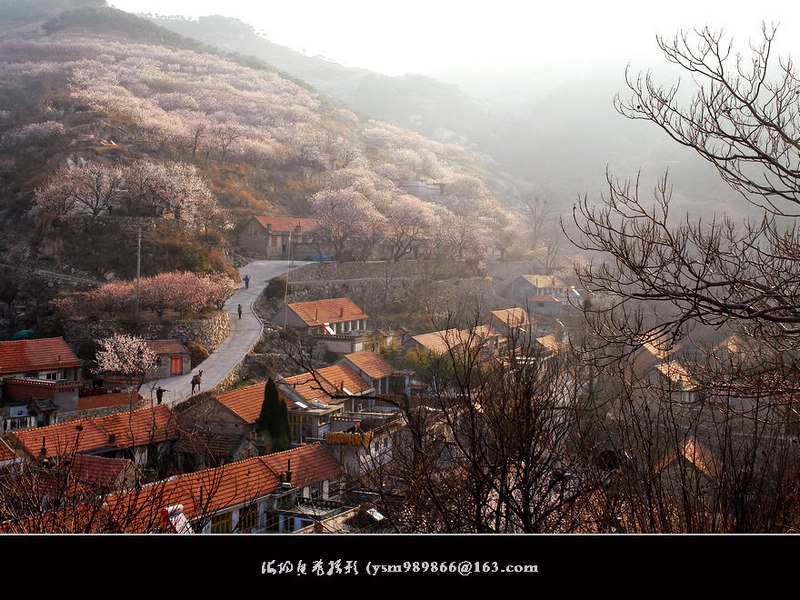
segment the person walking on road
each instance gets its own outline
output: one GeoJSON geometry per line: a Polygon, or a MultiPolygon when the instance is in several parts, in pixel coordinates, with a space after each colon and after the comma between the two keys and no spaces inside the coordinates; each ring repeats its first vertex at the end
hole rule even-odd
{"type": "Polygon", "coordinates": [[[237,308],[238,316],[239,319],[243,318],[242,317],[242,306],[240,303],[237,308]]]}
{"type": "Polygon", "coordinates": [[[156,389],[157,404],[161,404],[163,400],[163,396],[165,389],[160,386],[156,389]]]}
{"type": "Polygon", "coordinates": [[[245,288],[248,289],[249,287],[249,282],[250,280],[248,275],[245,275],[245,276],[243,280],[245,284],[245,288]]]}

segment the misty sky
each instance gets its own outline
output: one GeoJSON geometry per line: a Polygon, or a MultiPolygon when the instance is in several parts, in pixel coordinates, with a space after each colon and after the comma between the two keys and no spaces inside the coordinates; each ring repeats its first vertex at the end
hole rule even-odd
{"type": "Polygon", "coordinates": [[[658,54],[654,39],[657,33],[672,37],[677,30],[704,26],[723,27],[743,43],[758,36],[761,21],[780,22],[778,48],[797,54],[788,41],[800,39],[800,3],[783,0],[762,0],[745,2],[738,0],[672,0],[657,10],[649,0],[613,0],[604,3],[566,0],[546,4],[525,0],[403,0],[395,2],[368,0],[287,0],[263,2],[248,0],[109,0],[109,4],[128,12],[194,16],[219,14],[247,21],[273,41],[312,55],[321,55],[347,66],[361,67],[391,75],[410,73],[434,73],[448,68],[469,66],[503,68],[533,65],[551,65],[565,61],[583,65],[606,60],[649,64],[658,54]]]}

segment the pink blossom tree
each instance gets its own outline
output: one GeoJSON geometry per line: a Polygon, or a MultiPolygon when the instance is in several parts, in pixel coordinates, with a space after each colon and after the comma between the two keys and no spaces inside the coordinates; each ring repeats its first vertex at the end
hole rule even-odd
{"type": "Polygon", "coordinates": [[[221,309],[226,301],[237,289],[236,283],[228,276],[223,273],[213,272],[202,277],[201,282],[205,290],[205,294],[209,303],[213,304],[221,309]]]}
{"type": "MultiPolygon", "coordinates": [[[[98,374],[109,374],[121,376],[128,380],[137,384],[136,390],[142,385],[147,375],[155,370],[157,363],[157,356],[144,339],[139,337],[121,334],[115,334],[109,337],[99,340],[99,348],[95,356],[96,367],[94,371],[98,374]]],[[[136,389],[131,389],[132,401],[136,389]]]]}
{"type": "Polygon", "coordinates": [[[55,212],[55,214],[68,214],[76,212],[96,216],[111,209],[122,194],[124,179],[122,169],[115,166],[108,166],[94,162],[88,162],[84,166],[71,168],[64,167],[55,172],[47,183],[35,190],[34,209],[44,213],[55,212]]]}
{"type": "Polygon", "coordinates": [[[404,256],[412,253],[416,247],[427,244],[435,233],[434,226],[436,222],[434,210],[432,205],[412,195],[405,194],[392,198],[377,207],[386,220],[385,235],[391,258],[395,262],[404,256]]]}
{"type": "Polygon", "coordinates": [[[363,194],[352,188],[346,188],[339,190],[328,189],[317,193],[311,198],[310,203],[313,216],[317,219],[318,225],[313,234],[321,250],[330,247],[336,260],[366,260],[382,237],[382,228],[387,221],[363,194]]]}
{"type": "Polygon", "coordinates": [[[64,134],[64,127],[61,123],[50,120],[44,122],[28,124],[14,129],[6,133],[0,137],[0,151],[7,151],[22,152],[27,151],[38,144],[55,138],[64,134]]]}
{"type": "Polygon", "coordinates": [[[92,309],[107,312],[112,318],[116,315],[130,310],[134,307],[135,301],[135,283],[130,281],[121,281],[117,282],[111,282],[97,288],[88,293],[87,305],[92,309]]]}
{"type": "Polygon", "coordinates": [[[216,204],[215,198],[194,166],[186,163],[178,162],[164,163],[143,159],[134,162],[125,172],[127,187],[125,198],[126,207],[133,214],[142,213],[162,217],[166,214],[171,214],[190,223],[194,222],[199,211],[216,204]]]}

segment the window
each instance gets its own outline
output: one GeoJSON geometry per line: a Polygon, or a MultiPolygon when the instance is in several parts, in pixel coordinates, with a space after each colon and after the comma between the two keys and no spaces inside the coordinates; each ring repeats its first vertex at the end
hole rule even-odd
{"type": "Polygon", "coordinates": [[[211,533],[230,533],[232,529],[232,514],[229,512],[216,515],[212,518],[211,525],[211,533]]]}
{"type": "Polygon", "coordinates": [[[247,532],[256,528],[258,519],[258,510],[256,506],[242,507],[239,512],[239,519],[238,528],[240,532],[247,532]]]}
{"type": "Polygon", "coordinates": [[[266,531],[274,532],[278,532],[280,527],[280,515],[273,513],[267,513],[266,517],[265,528],[266,531]]]}
{"type": "Polygon", "coordinates": [[[315,499],[317,499],[321,497],[321,487],[320,483],[315,483],[310,485],[310,498],[315,499]]]}
{"type": "Polygon", "coordinates": [[[294,508],[294,500],[292,494],[286,494],[276,499],[276,508],[279,510],[288,510],[294,508]]]}

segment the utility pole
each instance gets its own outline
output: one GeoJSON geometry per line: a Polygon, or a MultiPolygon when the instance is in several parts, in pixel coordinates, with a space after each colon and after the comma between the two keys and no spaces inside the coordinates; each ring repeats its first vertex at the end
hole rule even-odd
{"type": "Polygon", "coordinates": [[[286,277],[284,293],[284,323],[283,328],[286,329],[287,323],[288,313],[287,302],[288,288],[288,284],[290,269],[290,264],[293,264],[292,243],[292,232],[290,229],[288,239],[289,239],[287,260],[286,271],[286,277]]]}
{"type": "Polygon", "coordinates": [[[136,317],[138,322],[140,311],[140,282],[141,260],[141,226],[138,229],[137,254],[137,269],[136,292],[136,317]]]}

